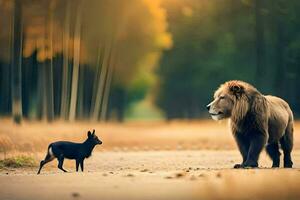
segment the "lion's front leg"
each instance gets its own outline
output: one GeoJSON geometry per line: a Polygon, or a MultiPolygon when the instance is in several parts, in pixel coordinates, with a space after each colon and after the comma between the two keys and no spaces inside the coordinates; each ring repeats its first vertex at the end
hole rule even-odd
{"type": "Polygon", "coordinates": [[[250,144],[249,140],[246,136],[241,133],[235,133],[234,136],[236,141],[243,160],[241,164],[236,164],[235,163],[234,168],[242,168],[242,167],[246,161],[248,156],[249,148],[250,144]]]}
{"type": "Polygon", "coordinates": [[[258,167],[258,162],[259,156],[265,145],[267,140],[267,138],[266,134],[260,133],[254,133],[251,137],[249,149],[247,158],[245,162],[242,165],[243,168],[251,168],[258,167]]]}

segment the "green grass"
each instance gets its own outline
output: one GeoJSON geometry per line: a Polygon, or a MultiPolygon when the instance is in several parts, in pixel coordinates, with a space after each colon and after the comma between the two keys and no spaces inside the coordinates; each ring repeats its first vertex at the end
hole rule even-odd
{"type": "Polygon", "coordinates": [[[0,160],[0,169],[9,168],[18,168],[29,167],[33,167],[37,166],[37,163],[35,159],[29,156],[27,156],[21,155],[23,156],[19,156],[8,158],[6,158],[2,160],[0,160]]]}

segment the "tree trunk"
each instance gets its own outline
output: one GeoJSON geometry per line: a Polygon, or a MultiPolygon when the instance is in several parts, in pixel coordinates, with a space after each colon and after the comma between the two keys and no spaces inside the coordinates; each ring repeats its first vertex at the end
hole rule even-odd
{"type": "Polygon", "coordinates": [[[80,119],[84,119],[84,97],[85,79],[85,66],[81,65],[79,68],[79,79],[78,94],[77,111],[77,118],[80,119]]]}
{"type": "Polygon", "coordinates": [[[92,120],[97,121],[99,118],[101,110],[100,110],[101,108],[103,97],[105,85],[106,80],[106,76],[108,69],[108,64],[111,50],[110,47],[104,50],[103,57],[103,61],[101,65],[101,69],[100,71],[99,78],[98,82],[97,90],[95,97],[94,107],[92,116],[92,120]]]}
{"type": "Polygon", "coordinates": [[[110,53],[108,59],[107,68],[108,68],[107,72],[106,79],[104,86],[103,99],[101,111],[100,120],[103,121],[107,120],[107,112],[108,104],[110,93],[112,78],[114,70],[115,65],[114,54],[113,45],[111,45],[111,48],[110,53]]]}
{"type": "Polygon", "coordinates": [[[2,68],[1,72],[0,88],[1,86],[0,103],[0,113],[6,115],[11,113],[10,107],[11,103],[11,87],[7,87],[10,85],[11,79],[10,81],[11,72],[10,68],[9,63],[2,63],[1,69],[2,68]]]}
{"type": "Polygon", "coordinates": [[[94,77],[93,86],[92,96],[91,103],[90,112],[90,116],[91,120],[97,121],[99,112],[96,111],[96,101],[98,104],[99,99],[98,98],[98,91],[100,78],[101,72],[103,65],[104,53],[104,49],[99,42],[98,52],[97,56],[96,67],[96,72],[94,77]]]}
{"type": "Polygon", "coordinates": [[[80,52],[81,32],[81,0],[78,4],[77,11],[77,15],[75,23],[74,42],[74,49],[73,62],[73,66],[71,92],[70,108],[69,119],[70,121],[74,121],[76,116],[77,99],[78,87],[79,70],[80,60],[80,52]]]}
{"type": "Polygon", "coordinates": [[[283,11],[285,2],[279,0],[276,2],[275,18],[277,39],[276,44],[276,61],[277,67],[276,65],[275,84],[274,83],[276,94],[282,97],[287,96],[288,94],[287,88],[288,82],[286,74],[287,66],[286,67],[285,50],[288,45],[287,42],[286,32],[286,28],[284,20],[284,13],[281,12],[283,11]]]}
{"type": "Polygon", "coordinates": [[[264,85],[263,81],[265,78],[265,72],[266,64],[265,55],[266,57],[265,48],[265,39],[264,20],[263,12],[264,6],[264,0],[255,0],[255,17],[256,27],[255,31],[256,35],[256,76],[255,74],[257,84],[260,89],[264,85]]]}
{"type": "Polygon", "coordinates": [[[44,103],[43,105],[44,93],[44,81],[43,83],[44,75],[44,67],[42,63],[38,62],[37,65],[37,78],[38,76],[37,85],[37,103],[36,114],[36,118],[40,120],[43,118],[43,109],[44,103]]]}
{"type": "Polygon", "coordinates": [[[70,29],[70,7],[71,5],[70,0],[66,0],[66,9],[64,25],[63,36],[63,64],[62,83],[61,102],[60,117],[65,120],[68,119],[69,111],[70,92],[70,88],[69,65],[69,49],[70,29]]]}
{"type": "Polygon", "coordinates": [[[53,94],[53,19],[53,5],[50,5],[49,11],[46,22],[47,26],[46,37],[47,45],[49,49],[49,53],[47,61],[45,61],[46,67],[46,71],[45,75],[46,81],[45,87],[46,86],[45,90],[48,92],[46,92],[47,108],[47,120],[49,121],[53,121],[54,117],[54,106],[53,101],[54,103],[53,94]]]}
{"type": "Polygon", "coordinates": [[[22,86],[21,88],[22,80],[21,70],[22,64],[22,42],[23,32],[22,13],[21,0],[15,0],[14,3],[13,20],[13,24],[12,53],[12,59],[11,63],[12,67],[12,80],[11,78],[12,84],[12,109],[13,121],[18,124],[20,124],[22,119],[22,86]]]}
{"type": "Polygon", "coordinates": [[[275,77],[275,88],[277,95],[282,96],[282,97],[285,96],[286,88],[285,90],[286,76],[286,70],[284,52],[285,46],[285,42],[283,26],[283,25],[280,19],[277,23],[277,38],[276,57],[277,63],[276,61],[277,67],[275,77]]]}

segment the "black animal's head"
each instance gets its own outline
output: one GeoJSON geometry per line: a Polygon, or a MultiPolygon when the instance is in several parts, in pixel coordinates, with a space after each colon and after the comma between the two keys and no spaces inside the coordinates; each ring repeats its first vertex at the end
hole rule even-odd
{"type": "Polygon", "coordinates": [[[92,134],[90,131],[88,131],[87,136],[88,136],[88,140],[89,140],[95,145],[99,144],[100,146],[102,143],[102,141],[95,135],[95,131],[94,129],[92,134]]]}

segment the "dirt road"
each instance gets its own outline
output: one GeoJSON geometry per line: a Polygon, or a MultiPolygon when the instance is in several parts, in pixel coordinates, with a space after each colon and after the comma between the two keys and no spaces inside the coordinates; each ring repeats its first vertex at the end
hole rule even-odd
{"type": "Polygon", "coordinates": [[[78,173],[74,172],[74,162],[66,162],[65,167],[70,173],[64,173],[55,168],[56,162],[55,160],[52,165],[46,165],[40,176],[35,174],[37,169],[31,169],[11,171],[4,170],[0,172],[0,199],[95,199],[108,200],[121,199],[128,200],[147,199],[151,200],[158,199],[239,199],[300,199],[300,150],[293,153],[295,169],[264,169],[264,167],[268,167],[272,164],[263,152],[260,161],[261,169],[243,170],[232,169],[233,164],[240,161],[240,157],[237,151],[219,151],[152,151],[130,152],[96,152],[90,159],[86,160],[85,169],[85,173],[78,173]]]}

